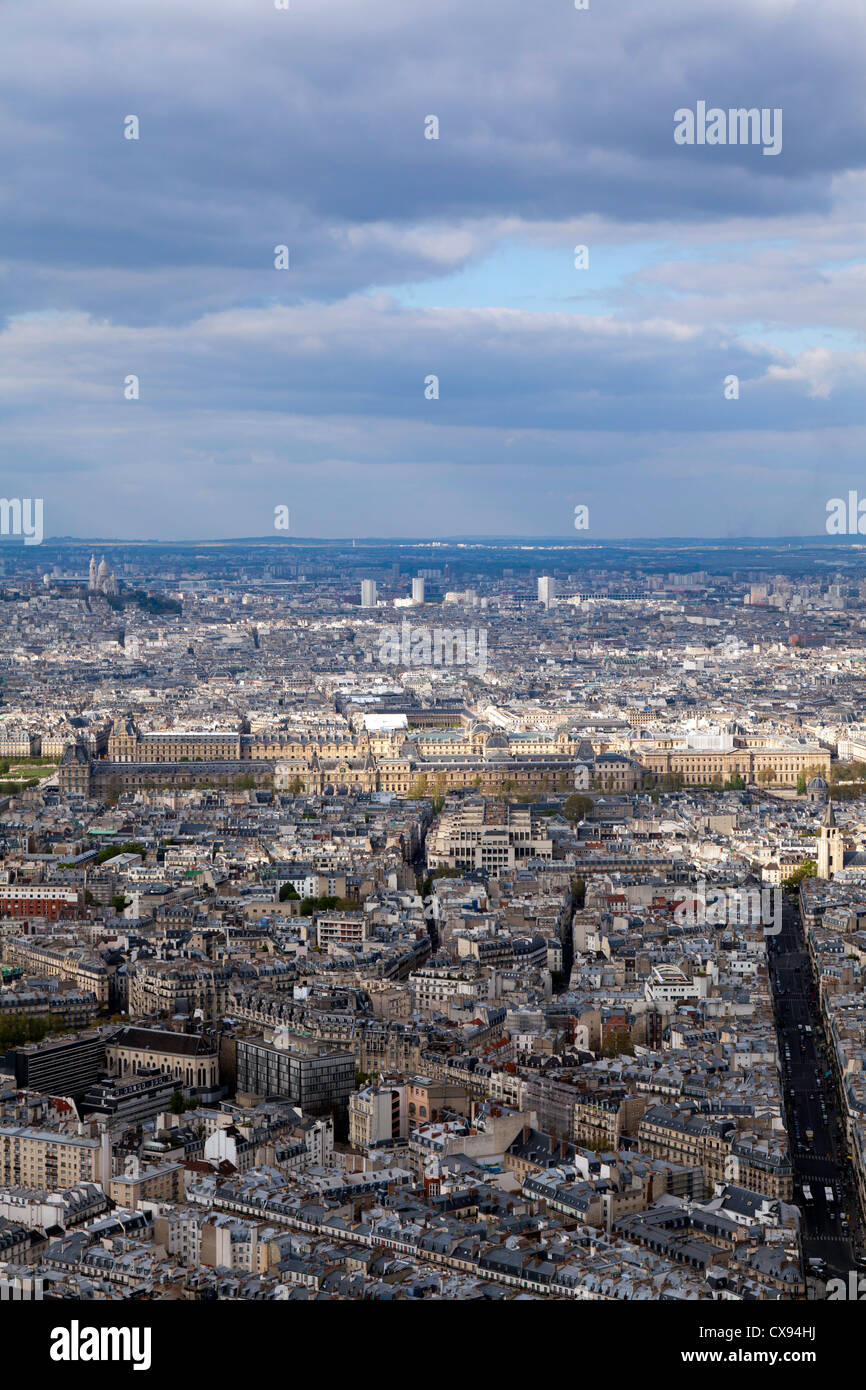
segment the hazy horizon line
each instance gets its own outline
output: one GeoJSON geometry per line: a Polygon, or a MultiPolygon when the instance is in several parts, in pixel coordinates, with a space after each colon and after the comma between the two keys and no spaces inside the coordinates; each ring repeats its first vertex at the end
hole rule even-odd
{"type": "MultiPolygon", "coordinates": [[[[704,544],[722,547],[740,545],[780,545],[807,542],[850,548],[866,548],[866,535],[792,534],[777,536],[741,535],[724,537],[699,535],[637,536],[606,536],[593,539],[570,540],[568,536],[502,533],[488,535],[466,534],[441,535],[433,537],[359,535],[335,536],[280,536],[140,537],[59,535],[44,537],[41,544],[80,546],[123,545],[177,545],[192,546],[252,544],[285,548],[312,544],[325,545],[350,544],[355,546],[396,544],[429,548],[451,544],[483,546],[501,543],[536,547],[546,544],[577,551],[612,545],[704,544]]],[[[24,549],[21,536],[0,536],[0,544],[24,549]]]]}

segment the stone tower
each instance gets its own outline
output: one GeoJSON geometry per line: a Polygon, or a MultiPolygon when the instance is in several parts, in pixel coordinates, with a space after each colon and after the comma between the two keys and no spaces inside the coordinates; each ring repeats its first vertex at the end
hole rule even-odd
{"type": "Polygon", "coordinates": [[[818,875],[820,879],[828,880],[843,867],[843,843],[841,831],[836,824],[832,804],[829,803],[823,817],[819,832],[818,855],[818,875]]]}

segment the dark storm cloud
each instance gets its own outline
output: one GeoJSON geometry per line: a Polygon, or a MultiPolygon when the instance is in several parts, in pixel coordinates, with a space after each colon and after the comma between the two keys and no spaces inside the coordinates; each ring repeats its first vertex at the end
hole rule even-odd
{"type": "Polygon", "coordinates": [[[270,295],[332,298],[359,286],[438,274],[443,264],[420,244],[346,234],[382,223],[404,230],[485,218],[568,219],[596,212],[608,218],[681,218],[686,224],[743,214],[764,218],[827,205],[832,174],[860,164],[866,131],[856,39],[865,24],[853,2],[816,6],[775,3],[598,4],[581,13],[563,1],[476,0],[472,3],[294,1],[288,14],[261,4],[195,2],[122,6],[92,0],[79,6],[14,4],[4,7],[2,256],[16,272],[0,282],[4,308],[77,307],[139,321],[227,302],[258,302],[270,295]],[[700,99],[726,106],[782,107],[785,148],[776,160],[754,148],[688,149],[673,145],[673,111],[700,99]],[[289,243],[293,257],[291,285],[273,286],[272,247],[289,243]],[[139,142],[122,139],[122,118],[132,112],[142,122],[139,142]],[[423,119],[432,113],[441,121],[439,141],[423,140],[423,119]]]}
{"type": "Polygon", "coordinates": [[[0,382],[5,494],[45,492],[47,532],[193,536],[263,533],[276,503],[292,503],[300,534],[557,532],[578,500],[591,501],[600,535],[814,531],[824,485],[837,492],[862,457],[864,361],[855,303],[862,284],[863,14],[862,2],[594,0],[584,13],[567,0],[293,0],[286,14],[266,0],[77,0],[77,4],[4,4],[0,56],[0,382]],[[634,252],[619,281],[600,292],[590,276],[564,292],[570,313],[516,311],[532,288],[531,257],[516,288],[502,281],[501,308],[475,309],[470,299],[418,311],[381,288],[438,281],[509,242],[569,251],[584,224],[595,254],[614,244],[634,252]],[[707,104],[783,109],[783,152],[770,159],[757,147],[679,147],[673,142],[674,110],[707,104]],[[290,246],[291,270],[273,269],[274,246],[290,246]],[[123,401],[126,375],[140,377],[140,401],[123,401]],[[125,116],[139,117],[140,140],[123,139],[125,116]],[[424,400],[424,378],[440,377],[440,399],[424,400]],[[439,117],[440,140],[424,140],[426,116],[439,117]],[[785,351],[764,326],[797,334],[785,351]],[[740,377],[739,400],[725,400],[723,381],[740,377]],[[645,249],[655,235],[667,248],[661,260],[645,249]]]}

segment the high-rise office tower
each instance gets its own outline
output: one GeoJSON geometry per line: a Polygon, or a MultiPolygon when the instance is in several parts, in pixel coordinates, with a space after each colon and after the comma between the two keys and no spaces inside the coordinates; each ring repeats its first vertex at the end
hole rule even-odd
{"type": "Polygon", "coordinates": [[[377,585],[375,580],[362,580],[361,585],[361,607],[368,608],[374,608],[377,604],[377,585]]]}
{"type": "Polygon", "coordinates": [[[414,603],[421,604],[425,603],[425,579],[419,576],[412,579],[412,598],[414,603]]]}
{"type": "Polygon", "coordinates": [[[543,576],[538,578],[538,601],[544,604],[545,608],[549,608],[554,604],[555,600],[556,581],[554,577],[543,576]]]}

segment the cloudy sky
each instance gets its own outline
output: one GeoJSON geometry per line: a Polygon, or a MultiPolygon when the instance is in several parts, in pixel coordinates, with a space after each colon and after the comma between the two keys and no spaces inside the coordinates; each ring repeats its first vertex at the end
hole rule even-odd
{"type": "Polygon", "coordinates": [[[162,539],[274,534],[274,507],[289,505],[293,536],[572,535],[575,504],[590,507],[590,537],[817,534],[824,531],[827,498],[865,487],[866,109],[862,97],[866,20],[864,0],[590,0],[589,11],[564,0],[295,0],[286,12],[269,0],[4,1],[0,13],[0,434],[3,496],[43,496],[46,534],[162,539]],[[706,106],[781,109],[783,150],[768,158],[760,145],[677,145],[674,111],[706,106]],[[289,247],[289,270],[275,269],[275,247],[289,247]],[[126,117],[137,116],[139,139],[124,138],[126,117]],[[575,268],[575,246],[588,247],[588,267],[575,268]],[[425,397],[425,380],[437,376],[439,399],[425,397]],[[138,377],[139,399],[124,398],[129,377],[138,377]],[[739,398],[725,398],[729,377],[739,378],[739,398]]]}

